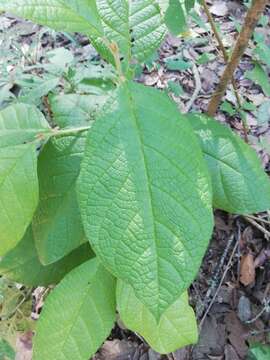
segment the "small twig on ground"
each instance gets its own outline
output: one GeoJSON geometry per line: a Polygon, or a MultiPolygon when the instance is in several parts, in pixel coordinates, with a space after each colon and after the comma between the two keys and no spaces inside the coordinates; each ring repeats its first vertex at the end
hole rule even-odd
{"type": "MultiPolygon", "coordinates": [[[[222,53],[225,63],[227,64],[229,60],[229,57],[222,40],[220,36],[217,28],[212,15],[205,0],[202,0],[202,5],[206,14],[212,30],[217,41],[219,48],[222,53]]],[[[237,103],[239,109],[240,109],[242,105],[240,96],[238,92],[236,81],[235,80],[233,75],[232,78],[232,84],[237,103]]],[[[245,141],[248,142],[248,129],[246,125],[245,121],[242,121],[243,124],[244,136],[245,141]]]]}
{"type": "Polygon", "coordinates": [[[234,72],[238,66],[241,59],[248,45],[250,39],[261,15],[265,8],[269,0],[252,0],[252,4],[247,13],[244,24],[238,38],[236,43],[231,57],[227,64],[227,65],[218,85],[217,88],[210,101],[207,112],[210,116],[214,116],[217,110],[222,98],[224,95],[228,85],[232,80],[234,72]]]}
{"type": "Polygon", "coordinates": [[[263,219],[263,218],[251,215],[248,215],[248,217],[256,221],[258,221],[268,225],[269,227],[270,225],[270,221],[268,220],[263,219]]]}
{"type": "Polygon", "coordinates": [[[223,253],[218,265],[216,269],[215,270],[213,277],[211,281],[211,284],[206,294],[204,303],[205,305],[205,307],[208,303],[208,301],[212,294],[215,288],[217,287],[218,283],[219,275],[223,267],[229,251],[233,242],[234,238],[234,235],[231,235],[229,238],[223,253]]]}
{"type": "Polygon", "coordinates": [[[270,332],[270,328],[266,328],[266,329],[259,330],[257,331],[255,330],[250,332],[251,337],[252,336],[256,336],[261,334],[270,332]]]}
{"type": "Polygon", "coordinates": [[[200,74],[199,73],[196,64],[194,64],[192,69],[193,71],[195,83],[195,89],[193,93],[191,98],[186,105],[185,110],[186,114],[191,109],[194,103],[197,98],[198,95],[201,90],[202,85],[201,84],[200,74]]]}
{"type": "Polygon", "coordinates": [[[239,244],[239,241],[240,237],[237,238],[239,239],[237,239],[231,254],[224,272],[222,276],[217,289],[211,301],[202,318],[199,324],[199,331],[201,331],[203,324],[207,316],[213,305],[220,290],[224,280],[231,266],[232,261],[239,244]]]}
{"type": "Polygon", "coordinates": [[[247,215],[243,217],[245,218],[244,219],[254,226],[264,234],[267,241],[268,240],[269,242],[270,238],[270,231],[267,230],[261,225],[251,217],[247,215]]]}

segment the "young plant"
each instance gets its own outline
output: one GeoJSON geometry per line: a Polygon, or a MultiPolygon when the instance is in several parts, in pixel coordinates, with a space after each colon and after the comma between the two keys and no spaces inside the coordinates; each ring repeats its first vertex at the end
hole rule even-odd
{"type": "MultiPolygon", "coordinates": [[[[54,120],[58,127],[52,127],[35,106],[24,104],[11,105],[0,112],[0,256],[0,272],[10,279],[33,286],[59,283],[47,298],[38,323],[34,344],[34,360],[46,360],[86,360],[95,353],[112,329],[118,312],[125,325],[145,338],[154,349],[161,353],[168,353],[180,347],[196,342],[197,334],[194,312],[188,303],[187,290],[197,273],[211,237],[213,226],[213,206],[239,215],[262,211],[270,208],[270,183],[255,152],[228,128],[201,114],[181,114],[176,106],[164,92],[136,83],[132,79],[136,64],[141,63],[157,49],[166,34],[166,28],[158,4],[153,0],[99,0],[95,1],[77,0],[0,0],[0,9],[55,29],[70,32],[81,32],[89,36],[92,43],[103,57],[115,67],[118,75],[115,88],[93,122],[82,116],[77,124],[77,116],[66,112],[59,122],[58,113],[54,112],[54,120]]],[[[57,96],[53,101],[52,111],[57,108],[57,96]]]]}

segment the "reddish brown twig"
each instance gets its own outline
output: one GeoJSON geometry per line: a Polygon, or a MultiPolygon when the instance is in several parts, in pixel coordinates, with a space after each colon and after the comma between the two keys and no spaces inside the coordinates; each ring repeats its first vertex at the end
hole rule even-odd
{"type": "Polygon", "coordinates": [[[210,116],[214,116],[217,110],[222,98],[224,95],[228,85],[232,80],[234,72],[239,64],[240,60],[246,49],[248,45],[250,39],[258,21],[268,2],[268,0],[253,0],[250,8],[247,13],[244,24],[238,38],[236,43],[231,57],[228,63],[217,87],[217,88],[210,101],[207,112],[210,116]]]}
{"type": "MultiPolygon", "coordinates": [[[[227,64],[229,60],[229,57],[222,40],[217,29],[215,22],[211,13],[208,7],[206,0],[202,0],[201,3],[205,12],[209,22],[214,35],[218,44],[218,46],[223,56],[225,63],[227,64]]],[[[234,91],[234,92],[237,102],[238,107],[240,110],[241,106],[241,99],[238,93],[236,81],[232,75],[232,83],[234,91]]],[[[248,128],[246,125],[245,121],[243,121],[244,138],[247,143],[248,141],[248,128]]]]}

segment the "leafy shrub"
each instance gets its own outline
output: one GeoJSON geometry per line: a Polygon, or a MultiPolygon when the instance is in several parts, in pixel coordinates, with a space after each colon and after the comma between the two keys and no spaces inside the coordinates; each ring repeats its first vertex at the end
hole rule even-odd
{"type": "MultiPolygon", "coordinates": [[[[136,83],[132,80],[136,65],[143,62],[158,48],[166,33],[166,27],[158,5],[154,0],[129,1],[125,0],[69,1],[53,0],[0,0],[1,9],[55,29],[86,34],[103,57],[115,67],[118,76],[108,79],[114,83],[108,96],[95,97],[72,94],[51,97],[50,101],[56,127],[52,126],[35,106],[22,103],[11,105],[0,112],[0,256],[0,272],[10,279],[33,286],[59,283],[46,300],[38,325],[34,345],[34,359],[87,359],[94,354],[109,334],[114,324],[117,310],[127,327],[141,334],[153,348],[164,354],[196,341],[197,333],[194,313],[188,302],[187,290],[197,273],[211,237],[213,225],[213,207],[240,214],[263,211],[270,208],[270,183],[255,152],[228,128],[201,114],[181,114],[176,106],[165,93],[136,83]],[[100,104],[94,120],[82,115],[83,110],[90,103],[100,104]]],[[[164,18],[171,17],[171,9],[164,18]]]]}

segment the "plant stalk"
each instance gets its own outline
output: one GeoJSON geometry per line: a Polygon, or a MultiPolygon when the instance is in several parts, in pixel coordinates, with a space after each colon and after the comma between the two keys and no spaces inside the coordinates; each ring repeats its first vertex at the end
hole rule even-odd
{"type": "MultiPolygon", "coordinates": [[[[206,14],[212,30],[217,41],[219,48],[222,53],[224,60],[227,65],[229,58],[229,57],[222,40],[217,29],[215,22],[211,13],[208,7],[206,0],[202,0],[202,5],[204,10],[206,14]]],[[[240,96],[238,93],[236,81],[235,80],[233,75],[232,77],[232,84],[238,107],[240,109],[242,105],[240,96]]],[[[242,121],[244,133],[244,136],[245,142],[249,143],[248,142],[248,129],[247,125],[245,121],[242,121]]]]}
{"type": "Polygon", "coordinates": [[[233,75],[248,45],[250,39],[261,15],[263,12],[269,0],[252,0],[252,4],[247,13],[244,24],[242,28],[236,43],[231,57],[227,64],[227,65],[222,76],[214,94],[213,95],[208,106],[207,112],[210,116],[214,116],[223,97],[227,88],[228,84],[232,81],[233,75]]]}
{"type": "Polygon", "coordinates": [[[81,132],[87,131],[92,127],[90,126],[85,126],[83,127],[72,128],[66,129],[59,129],[57,128],[42,134],[40,134],[40,137],[44,137],[44,135],[48,135],[50,137],[54,137],[70,135],[75,134],[81,132]]]}

